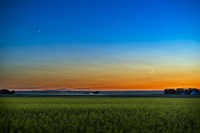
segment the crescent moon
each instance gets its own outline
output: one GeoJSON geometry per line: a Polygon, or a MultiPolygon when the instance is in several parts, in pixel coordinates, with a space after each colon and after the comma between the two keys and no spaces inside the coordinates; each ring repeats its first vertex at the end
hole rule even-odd
{"type": "Polygon", "coordinates": [[[152,74],[154,73],[154,70],[153,70],[149,73],[152,74]]]}

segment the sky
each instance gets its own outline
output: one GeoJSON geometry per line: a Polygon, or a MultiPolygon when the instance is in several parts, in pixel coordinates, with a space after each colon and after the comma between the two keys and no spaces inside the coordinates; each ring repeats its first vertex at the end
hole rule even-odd
{"type": "Polygon", "coordinates": [[[200,13],[200,0],[113,0],[67,0],[63,1],[59,0],[33,0],[29,1],[25,0],[0,0],[0,88],[31,89],[56,89],[65,88],[69,89],[78,88],[89,88],[99,90],[147,90],[162,89],[172,87],[195,87],[200,88],[200,13]]]}

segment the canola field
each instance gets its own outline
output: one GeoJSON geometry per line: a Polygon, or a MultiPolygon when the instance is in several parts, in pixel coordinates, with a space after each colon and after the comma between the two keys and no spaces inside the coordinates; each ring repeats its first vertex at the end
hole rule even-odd
{"type": "Polygon", "coordinates": [[[200,98],[132,98],[100,97],[0,97],[0,133],[130,133],[128,132],[135,133],[200,133],[200,98]]]}

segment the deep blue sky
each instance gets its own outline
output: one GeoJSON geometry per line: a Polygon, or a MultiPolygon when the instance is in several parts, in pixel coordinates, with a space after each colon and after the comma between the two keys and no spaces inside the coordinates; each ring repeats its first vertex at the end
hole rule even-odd
{"type": "Polygon", "coordinates": [[[124,0],[82,0],[51,1],[37,0],[7,0],[1,2],[0,28],[1,44],[37,44],[72,43],[116,43],[160,41],[179,40],[199,40],[200,32],[200,4],[199,0],[124,0]]]}
{"type": "Polygon", "coordinates": [[[200,0],[67,0],[63,1],[57,0],[0,0],[0,73],[0,87],[6,87],[11,86],[24,88],[36,86],[47,87],[70,87],[119,88],[136,89],[140,88],[147,89],[157,89],[167,87],[199,87],[200,73],[199,69],[200,65],[199,61],[200,57],[200,0]]]}

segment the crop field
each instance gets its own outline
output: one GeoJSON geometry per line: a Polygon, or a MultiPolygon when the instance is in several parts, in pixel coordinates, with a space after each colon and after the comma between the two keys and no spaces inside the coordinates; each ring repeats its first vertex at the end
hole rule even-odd
{"type": "Polygon", "coordinates": [[[136,98],[90,97],[14,97],[0,97],[0,133],[5,133],[71,133],[75,132],[80,133],[93,133],[91,132],[100,133],[118,133],[122,132],[126,133],[130,132],[141,133],[146,133],[150,132],[155,133],[161,133],[165,132],[172,133],[200,133],[200,98],[136,98]]]}

